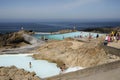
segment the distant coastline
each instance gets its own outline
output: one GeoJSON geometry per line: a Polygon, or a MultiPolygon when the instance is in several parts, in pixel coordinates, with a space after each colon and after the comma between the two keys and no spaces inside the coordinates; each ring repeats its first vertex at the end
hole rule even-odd
{"type": "Polygon", "coordinates": [[[82,31],[92,32],[105,33],[111,33],[113,31],[120,31],[120,26],[118,27],[108,27],[96,28],[87,28],[82,31]]]}
{"type": "Polygon", "coordinates": [[[84,30],[82,31],[86,30],[85,31],[89,29],[100,28],[111,28],[118,27],[120,26],[120,22],[99,22],[87,23],[73,22],[46,22],[34,23],[30,22],[32,23],[0,23],[0,33],[5,33],[16,32],[20,30],[22,26],[25,30],[33,30],[35,32],[56,32],[62,30],[67,30],[65,29],[72,30],[73,30],[74,26],[75,28],[75,29],[79,31],[84,30]]]}

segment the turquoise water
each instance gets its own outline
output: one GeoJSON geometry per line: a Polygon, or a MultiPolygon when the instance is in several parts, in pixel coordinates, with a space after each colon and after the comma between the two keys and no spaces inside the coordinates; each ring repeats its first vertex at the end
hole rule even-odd
{"type": "Polygon", "coordinates": [[[41,36],[46,36],[50,34],[34,34],[33,37],[40,39],[43,37],[41,36]]]}
{"type": "MultiPolygon", "coordinates": [[[[35,34],[34,37],[41,39],[41,36],[43,36],[48,39],[62,40],[65,38],[70,38],[68,37],[73,38],[80,37],[80,36],[84,37],[88,37],[89,35],[90,34],[94,39],[98,33],[84,32],[80,31],[82,32],[74,32],[62,34],[46,34],[48,35],[44,34],[46,35],[42,34],[43,35],[39,34],[35,34]]],[[[99,34],[99,36],[103,35],[104,34],[99,34]]]]}
{"type": "MultiPolygon", "coordinates": [[[[43,60],[35,60],[31,57],[29,56],[31,55],[25,54],[18,54],[14,55],[0,55],[0,66],[5,66],[7,67],[12,66],[16,66],[16,67],[21,69],[21,68],[31,72],[35,72],[37,76],[39,76],[41,78],[51,77],[52,76],[59,75],[61,71],[60,68],[57,67],[57,64],[48,62],[49,61],[43,60]],[[30,61],[32,65],[30,69],[29,63],[30,61]]],[[[84,67],[77,66],[75,67],[71,67],[62,72],[62,73],[66,73],[76,71],[82,69],[84,69],[84,67]]]]}
{"type": "Polygon", "coordinates": [[[27,55],[22,54],[19,54],[15,55],[0,55],[0,66],[12,66],[13,65],[19,68],[22,68],[26,70],[31,72],[34,71],[37,75],[38,76],[41,78],[50,77],[51,76],[58,75],[60,72],[60,70],[55,63],[49,63],[48,61],[44,60],[35,60],[31,57],[27,55]],[[30,62],[32,63],[32,67],[30,69],[29,65],[29,61],[30,62]]]}

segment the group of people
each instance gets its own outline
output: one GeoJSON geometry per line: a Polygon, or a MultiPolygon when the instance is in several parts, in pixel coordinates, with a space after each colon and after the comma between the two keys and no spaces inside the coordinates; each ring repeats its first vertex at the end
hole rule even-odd
{"type": "MultiPolygon", "coordinates": [[[[85,37],[87,37],[91,39],[92,38],[98,38],[99,36],[99,34],[96,34],[96,37],[95,37],[89,33],[88,35],[84,36],[85,37]]],[[[84,37],[81,35],[77,35],[79,36],[74,36],[74,38],[82,38],[84,37]]]]}
{"type": "Polygon", "coordinates": [[[106,35],[105,41],[104,44],[106,45],[110,42],[118,42],[120,39],[120,32],[115,31],[117,32],[112,31],[111,33],[106,35]]]}

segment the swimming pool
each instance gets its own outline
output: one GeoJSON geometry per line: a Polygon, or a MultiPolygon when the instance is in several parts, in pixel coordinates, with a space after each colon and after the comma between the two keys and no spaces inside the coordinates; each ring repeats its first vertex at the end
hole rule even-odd
{"type": "Polygon", "coordinates": [[[97,34],[99,34],[99,36],[104,35],[99,33],[88,32],[78,31],[79,32],[74,32],[62,34],[44,34],[46,35],[42,34],[43,35],[39,34],[35,34],[34,37],[41,39],[42,36],[45,36],[43,37],[47,39],[51,39],[55,40],[53,39],[58,40],[63,40],[65,38],[70,38],[68,37],[73,38],[82,36],[83,37],[88,37],[90,35],[94,38],[95,38],[97,34]]]}
{"type": "MultiPolygon", "coordinates": [[[[9,55],[0,55],[0,66],[2,66],[9,67],[15,65],[13,66],[17,66],[16,67],[21,69],[22,68],[26,70],[31,72],[35,72],[37,76],[39,76],[41,78],[45,78],[57,75],[59,75],[61,71],[59,67],[57,67],[57,64],[48,62],[49,61],[43,60],[35,60],[29,55],[31,54],[13,54],[15,55],[11,54],[9,55]],[[31,62],[31,69],[29,63],[31,62]]],[[[63,73],[66,73],[76,71],[81,69],[85,69],[83,67],[77,66],[75,67],[71,67],[65,70],[63,73]]]]}
{"type": "Polygon", "coordinates": [[[12,66],[13,65],[17,67],[18,68],[22,68],[28,71],[33,72],[34,71],[38,77],[39,75],[40,78],[44,78],[52,76],[57,75],[60,73],[60,69],[61,68],[57,67],[57,64],[48,62],[49,61],[43,60],[35,60],[31,57],[27,55],[21,54],[17,54],[15,55],[0,55],[0,66],[12,66]],[[30,69],[29,62],[31,62],[32,66],[30,69]]]}

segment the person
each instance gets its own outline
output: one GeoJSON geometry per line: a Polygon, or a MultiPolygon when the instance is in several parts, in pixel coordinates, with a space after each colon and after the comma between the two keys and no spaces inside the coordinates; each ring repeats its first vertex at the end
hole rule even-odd
{"type": "Polygon", "coordinates": [[[63,38],[64,40],[64,35],[63,38]]]}
{"type": "Polygon", "coordinates": [[[111,38],[110,35],[106,35],[105,42],[104,40],[104,45],[107,45],[109,41],[110,42],[111,42],[111,38]]]}
{"type": "Polygon", "coordinates": [[[113,31],[112,31],[111,34],[113,37],[115,32],[113,31]]]}
{"type": "Polygon", "coordinates": [[[32,63],[30,61],[29,63],[29,68],[31,68],[32,67],[32,63]]]}
{"type": "Polygon", "coordinates": [[[80,38],[82,38],[82,35],[80,35],[80,38]]]}
{"type": "Polygon", "coordinates": [[[45,39],[46,43],[48,40],[46,37],[45,39]]]}
{"type": "Polygon", "coordinates": [[[119,37],[120,36],[118,32],[116,35],[116,40],[118,43],[119,37]]]}
{"type": "Polygon", "coordinates": [[[64,70],[61,66],[60,68],[63,73],[64,70]]]}
{"type": "Polygon", "coordinates": [[[97,39],[99,36],[99,34],[97,34],[96,37],[97,39]]]}
{"type": "Polygon", "coordinates": [[[111,42],[111,37],[112,36],[108,35],[108,42],[111,42]]]}
{"type": "Polygon", "coordinates": [[[63,66],[62,66],[64,70],[66,69],[66,65],[64,63],[63,66]]]}
{"type": "Polygon", "coordinates": [[[92,36],[89,32],[88,40],[89,39],[90,42],[92,37],[92,36]]]}
{"type": "Polygon", "coordinates": [[[66,68],[66,65],[64,64],[59,68],[61,69],[60,74],[63,73],[66,68]]]}

